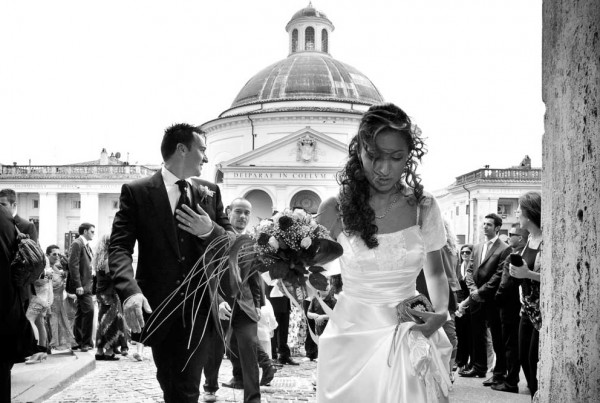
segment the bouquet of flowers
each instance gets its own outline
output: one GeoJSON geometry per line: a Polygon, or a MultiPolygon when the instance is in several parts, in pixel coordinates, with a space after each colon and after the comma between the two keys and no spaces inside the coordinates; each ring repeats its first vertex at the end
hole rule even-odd
{"type": "Polygon", "coordinates": [[[238,263],[242,261],[247,261],[250,255],[254,261],[253,267],[263,273],[267,271],[272,279],[281,279],[288,292],[298,301],[302,301],[307,295],[307,279],[311,286],[318,290],[325,291],[327,286],[327,278],[322,274],[324,270],[323,265],[339,257],[343,252],[341,245],[330,238],[328,229],[317,223],[313,217],[301,209],[291,210],[287,209],[268,219],[262,220],[255,230],[254,236],[239,238],[230,253],[230,268],[235,276],[242,282],[244,277],[238,263]],[[242,248],[242,245],[253,244],[253,248],[242,248]]]}

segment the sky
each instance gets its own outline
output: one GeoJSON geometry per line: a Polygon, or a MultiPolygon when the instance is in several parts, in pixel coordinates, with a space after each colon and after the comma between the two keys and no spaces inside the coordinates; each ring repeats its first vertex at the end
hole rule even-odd
{"type": "MultiPolygon", "coordinates": [[[[161,160],[159,147],[164,128],[175,122],[204,123],[228,109],[241,88],[257,71],[288,56],[288,36],[284,27],[295,12],[307,6],[309,0],[242,0],[198,1],[113,0],[95,1],[0,1],[0,164],[66,164],[97,159],[103,147],[110,153],[118,152],[132,164],[158,164],[161,160]]],[[[330,38],[331,56],[354,67],[370,78],[386,100],[402,107],[423,131],[428,151],[419,170],[426,188],[433,190],[452,184],[455,177],[489,165],[494,168],[517,166],[527,153],[535,167],[540,167],[545,106],[541,100],[542,0],[313,0],[313,6],[326,14],[336,27],[330,38]]]]}

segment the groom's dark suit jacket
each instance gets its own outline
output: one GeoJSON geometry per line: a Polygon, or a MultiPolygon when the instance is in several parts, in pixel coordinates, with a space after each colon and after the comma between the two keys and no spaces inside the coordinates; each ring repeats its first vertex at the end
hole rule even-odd
{"type": "Polygon", "coordinates": [[[486,257],[482,262],[481,259],[483,248],[483,243],[475,245],[474,250],[472,264],[467,270],[465,281],[471,292],[478,290],[481,297],[486,301],[493,302],[502,277],[502,264],[509,255],[511,251],[507,244],[498,238],[491,246],[486,253],[486,257]]]}
{"type": "MultiPolygon", "coordinates": [[[[195,178],[191,179],[192,206],[199,204],[212,220],[215,228],[207,238],[189,237],[191,244],[183,254],[180,248],[178,233],[161,172],[160,171],[151,177],[142,179],[123,185],[120,198],[120,209],[114,219],[109,249],[109,264],[117,292],[122,301],[136,293],[144,293],[152,309],[156,312],[160,304],[179,286],[196,262],[204,253],[209,243],[219,236],[233,230],[226,215],[224,214],[220,191],[217,185],[195,178]],[[138,260],[135,278],[132,263],[132,254],[136,240],[138,244],[138,260]],[[204,186],[214,192],[213,196],[202,196],[199,186],[204,186]]],[[[146,344],[155,345],[162,341],[173,322],[183,314],[181,306],[150,336],[145,328],[146,344]]],[[[210,311],[214,321],[218,324],[218,304],[221,300],[216,292],[217,284],[216,279],[211,279],[207,292],[204,284],[200,286],[198,297],[204,290],[211,300],[210,311]]],[[[163,311],[163,317],[183,300],[183,293],[179,292],[174,297],[168,308],[163,311]]],[[[190,299],[186,303],[186,308],[191,308],[192,304],[190,299]]],[[[197,282],[191,289],[198,286],[197,282]]]]}

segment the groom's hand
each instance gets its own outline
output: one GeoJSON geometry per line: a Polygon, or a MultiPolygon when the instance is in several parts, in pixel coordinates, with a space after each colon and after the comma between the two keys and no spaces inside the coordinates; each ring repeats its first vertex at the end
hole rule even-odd
{"type": "Polygon", "coordinates": [[[124,316],[127,324],[133,333],[140,333],[145,324],[143,316],[142,309],[147,313],[151,313],[152,311],[146,298],[142,293],[138,293],[131,296],[125,300],[123,307],[124,316]]]}
{"type": "Polygon", "coordinates": [[[410,329],[416,331],[421,331],[424,336],[428,338],[439,329],[440,329],[447,320],[448,316],[447,313],[441,313],[427,312],[419,311],[411,309],[406,309],[409,313],[422,319],[424,323],[415,325],[410,329]]]}
{"type": "Polygon", "coordinates": [[[197,204],[196,208],[198,212],[197,214],[193,209],[186,205],[182,206],[183,210],[180,209],[176,209],[176,217],[179,222],[178,227],[193,235],[200,237],[207,235],[212,231],[214,225],[211,219],[205,211],[197,204]]]}

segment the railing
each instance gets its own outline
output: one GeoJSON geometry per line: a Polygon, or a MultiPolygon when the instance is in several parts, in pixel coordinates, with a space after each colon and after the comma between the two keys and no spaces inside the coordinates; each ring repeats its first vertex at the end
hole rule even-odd
{"type": "Polygon", "coordinates": [[[542,169],[538,168],[526,169],[491,169],[483,168],[458,177],[456,179],[456,185],[460,185],[479,180],[504,181],[526,181],[530,182],[541,181],[541,177],[542,169]]]}
{"type": "Polygon", "coordinates": [[[0,179],[58,179],[62,178],[85,179],[135,178],[139,178],[149,176],[155,173],[155,170],[139,165],[67,165],[63,166],[51,165],[3,165],[0,170],[0,179]]]}

